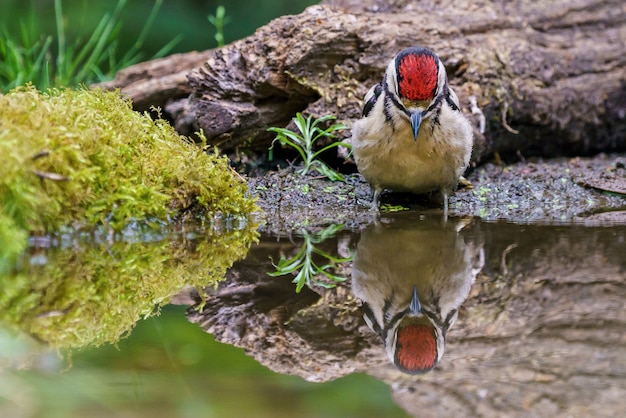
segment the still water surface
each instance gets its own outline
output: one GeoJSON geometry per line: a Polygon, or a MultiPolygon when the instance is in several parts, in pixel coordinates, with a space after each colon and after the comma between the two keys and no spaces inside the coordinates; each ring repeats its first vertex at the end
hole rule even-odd
{"type": "Polygon", "coordinates": [[[274,417],[485,416],[626,416],[626,284],[626,226],[618,224],[522,224],[482,221],[477,218],[448,218],[415,213],[383,215],[365,226],[330,225],[277,235],[260,235],[254,244],[242,226],[232,225],[218,233],[188,227],[175,233],[34,244],[17,273],[2,276],[0,351],[0,417],[127,417],[270,416],[274,417]],[[193,286],[207,286],[209,295],[203,306],[193,286]],[[221,265],[233,263],[224,276],[221,265]],[[155,317],[155,305],[163,306],[155,317]]]}

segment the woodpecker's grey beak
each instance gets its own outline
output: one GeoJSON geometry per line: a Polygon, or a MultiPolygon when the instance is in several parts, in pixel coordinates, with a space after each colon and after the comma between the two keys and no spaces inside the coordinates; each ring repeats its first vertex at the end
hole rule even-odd
{"type": "Polygon", "coordinates": [[[419,315],[421,312],[421,305],[419,300],[416,285],[415,287],[414,285],[412,298],[410,304],[410,312],[415,315],[419,315]]]}
{"type": "Polygon", "coordinates": [[[416,111],[410,114],[410,120],[412,128],[414,135],[414,140],[416,141],[417,139],[421,123],[422,118],[422,114],[421,111],[416,111]]]}

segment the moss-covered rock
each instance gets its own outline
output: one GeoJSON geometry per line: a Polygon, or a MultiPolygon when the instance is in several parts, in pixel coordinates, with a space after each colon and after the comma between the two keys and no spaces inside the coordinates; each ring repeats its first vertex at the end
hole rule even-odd
{"type": "Polygon", "coordinates": [[[32,87],[22,87],[0,97],[0,272],[7,271],[27,245],[28,235],[54,232],[65,225],[77,228],[104,225],[118,231],[131,221],[167,220],[184,210],[192,208],[212,214],[244,214],[254,210],[254,200],[246,196],[246,185],[229,167],[226,159],[192,143],[189,139],[182,137],[164,120],[153,120],[149,115],[134,112],[129,101],[120,97],[119,93],[84,89],[76,90],[66,89],[41,92],[32,87]]]}

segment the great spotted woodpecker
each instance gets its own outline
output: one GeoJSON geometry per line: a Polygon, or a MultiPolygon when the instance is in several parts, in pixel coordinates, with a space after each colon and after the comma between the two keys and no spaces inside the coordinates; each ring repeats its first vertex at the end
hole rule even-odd
{"type": "Polygon", "coordinates": [[[434,52],[426,48],[412,47],[399,52],[389,63],[382,81],[371,88],[366,95],[361,119],[355,122],[352,129],[352,142],[354,157],[359,171],[370,185],[373,191],[372,209],[378,209],[380,193],[385,189],[421,194],[436,191],[441,192],[444,204],[444,212],[447,216],[449,194],[456,189],[460,177],[468,166],[473,144],[473,132],[470,124],[461,111],[457,96],[449,87],[445,67],[434,52]]]}

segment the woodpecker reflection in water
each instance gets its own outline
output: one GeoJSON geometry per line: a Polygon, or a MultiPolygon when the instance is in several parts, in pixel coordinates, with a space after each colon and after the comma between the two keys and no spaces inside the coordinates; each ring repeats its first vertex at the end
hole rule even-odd
{"type": "Polygon", "coordinates": [[[373,223],[364,230],[357,246],[352,269],[352,286],[355,296],[363,302],[364,317],[369,327],[382,338],[388,356],[398,369],[409,374],[427,373],[436,366],[444,352],[446,333],[457,318],[458,309],[468,296],[471,286],[484,264],[484,254],[481,245],[466,244],[460,231],[470,222],[466,220],[453,220],[443,223],[427,219],[422,221],[407,222],[373,223]]]}

